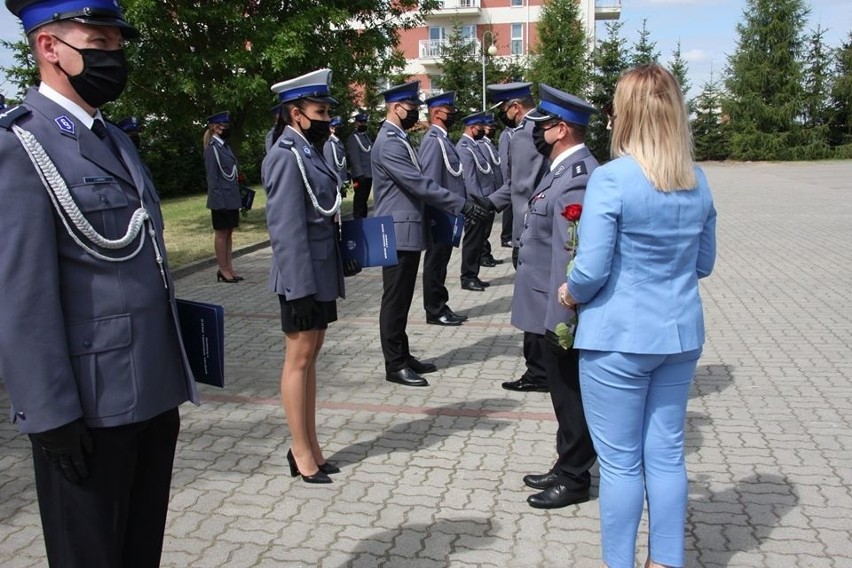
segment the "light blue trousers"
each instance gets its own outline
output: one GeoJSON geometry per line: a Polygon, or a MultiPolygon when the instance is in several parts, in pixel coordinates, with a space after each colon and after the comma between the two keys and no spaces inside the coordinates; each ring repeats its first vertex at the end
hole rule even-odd
{"type": "Polygon", "coordinates": [[[679,567],[684,566],[684,530],[688,490],[684,456],[684,425],[689,392],[701,349],[669,355],[647,355],[581,350],[580,355],[580,380],[584,409],[600,465],[599,501],[603,560],[609,568],[634,568],[637,532],[646,495],[649,509],[649,554],[652,561],[666,566],[679,567]]]}

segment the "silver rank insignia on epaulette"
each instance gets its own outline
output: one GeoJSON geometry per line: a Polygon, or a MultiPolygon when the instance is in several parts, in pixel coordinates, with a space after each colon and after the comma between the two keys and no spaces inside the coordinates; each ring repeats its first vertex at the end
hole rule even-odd
{"type": "Polygon", "coordinates": [[[31,113],[29,109],[23,106],[14,106],[0,113],[0,128],[11,129],[13,124],[21,117],[31,113]]]}
{"type": "Polygon", "coordinates": [[[387,129],[386,132],[387,136],[392,137],[393,137],[397,136],[397,132],[391,129],[387,129]]]}
{"type": "Polygon", "coordinates": [[[303,152],[307,157],[311,157],[312,155],[311,150],[308,146],[304,146],[303,148],[303,152]]]}
{"type": "Polygon", "coordinates": [[[558,177],[561,175],[565,172],[565,168],[564,164],[560,164],[556,171],[553,173],[554,177],[558,177]]]}
{"type": "Polygon", "coordinates": [[[576,163],[572,166],[573,173],[572,177],[576,177],[587,174],[587,170],[584,160],[576,163]]]}
{"type": "Polygon", "coordinates": [[[280,148],[284,148],[287,149],[292,148],[294,144],[293,140],[284,138],[278,144],[280,148]]]}

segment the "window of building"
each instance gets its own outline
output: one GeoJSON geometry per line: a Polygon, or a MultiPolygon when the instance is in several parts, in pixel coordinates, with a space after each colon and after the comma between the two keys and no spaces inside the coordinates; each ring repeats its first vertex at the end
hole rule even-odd
{"type": "Polygon", "coordinates": [[[463,39],[471,40],[476,38],[476,25],[462,25],[461,28],[461,35],[463,39]]]}
{"type": "Polygon", "coordinates": [[[446,39],[446,27],[429,27],[429,40],[442,40],[446,39]]]}
{"type": "Polygon", "coordinates": [[[520,7],[524,5],[524,0],[510,0],[510,6],[513,7],[520,7]]]}
{"type": "Polygon", "coordinates": [[[519,23],[511,24],[511,53],[514,55],[519,55],[523,54],[523,24],[519,23]]]}

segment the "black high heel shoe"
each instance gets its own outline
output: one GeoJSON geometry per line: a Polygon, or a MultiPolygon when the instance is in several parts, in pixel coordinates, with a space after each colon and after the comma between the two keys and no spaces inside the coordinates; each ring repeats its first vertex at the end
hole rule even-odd
{"type": "Polygon", "coordinates": [[[325,472],[320,468],[314,475],[305,475],[300,472],[297,465],[291,449],[287,452],[287,458],[289,465],[291,477],[301,476],[302,480],[307,483],[322,484],[332,483],[332,481],[325,472]]]}
{"type": "Polygon", "coordinates": [[[340,468],[331,462],[328,461],[322,464],[318,464],[319,470],[328,475],[331,474],[336,474],[341,472],[340,468]]]}
{"type": "Polygon", "coordinates": [[[234,275],[234,279],[238,281],[242,281],[246,279],[245,278],[241,276],[234,275]]]}
{"type": "Polygon", "coordinates": [[[221,271],[217,271],[217,282],[236,283],[240,281],[241,280],[236,277],[232,277],[234,278],[229,279],[224,276],[221,271]]]}

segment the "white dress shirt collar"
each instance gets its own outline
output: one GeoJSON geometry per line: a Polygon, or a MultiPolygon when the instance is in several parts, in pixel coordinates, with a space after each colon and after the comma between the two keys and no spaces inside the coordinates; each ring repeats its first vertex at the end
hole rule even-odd
{"type": "Polygon", "coordinates": [[[551,172],[555,171],[559,164],[560,164],[573,154],[574,154],[586,146],[583,142],[567,149],[560,154],[551,162],[550,169],[551,172]]]}
{"type": "Polygon", "coordinates": [[[99,109],[96,109],[94,116],[90,115],[81,107],[76,103],[72,101],[42,81],[38,89],[39,93],[57,104],[70,113],[85,126],[90,130],[93,124],[96,119],[104,120],[99,109]]]}

